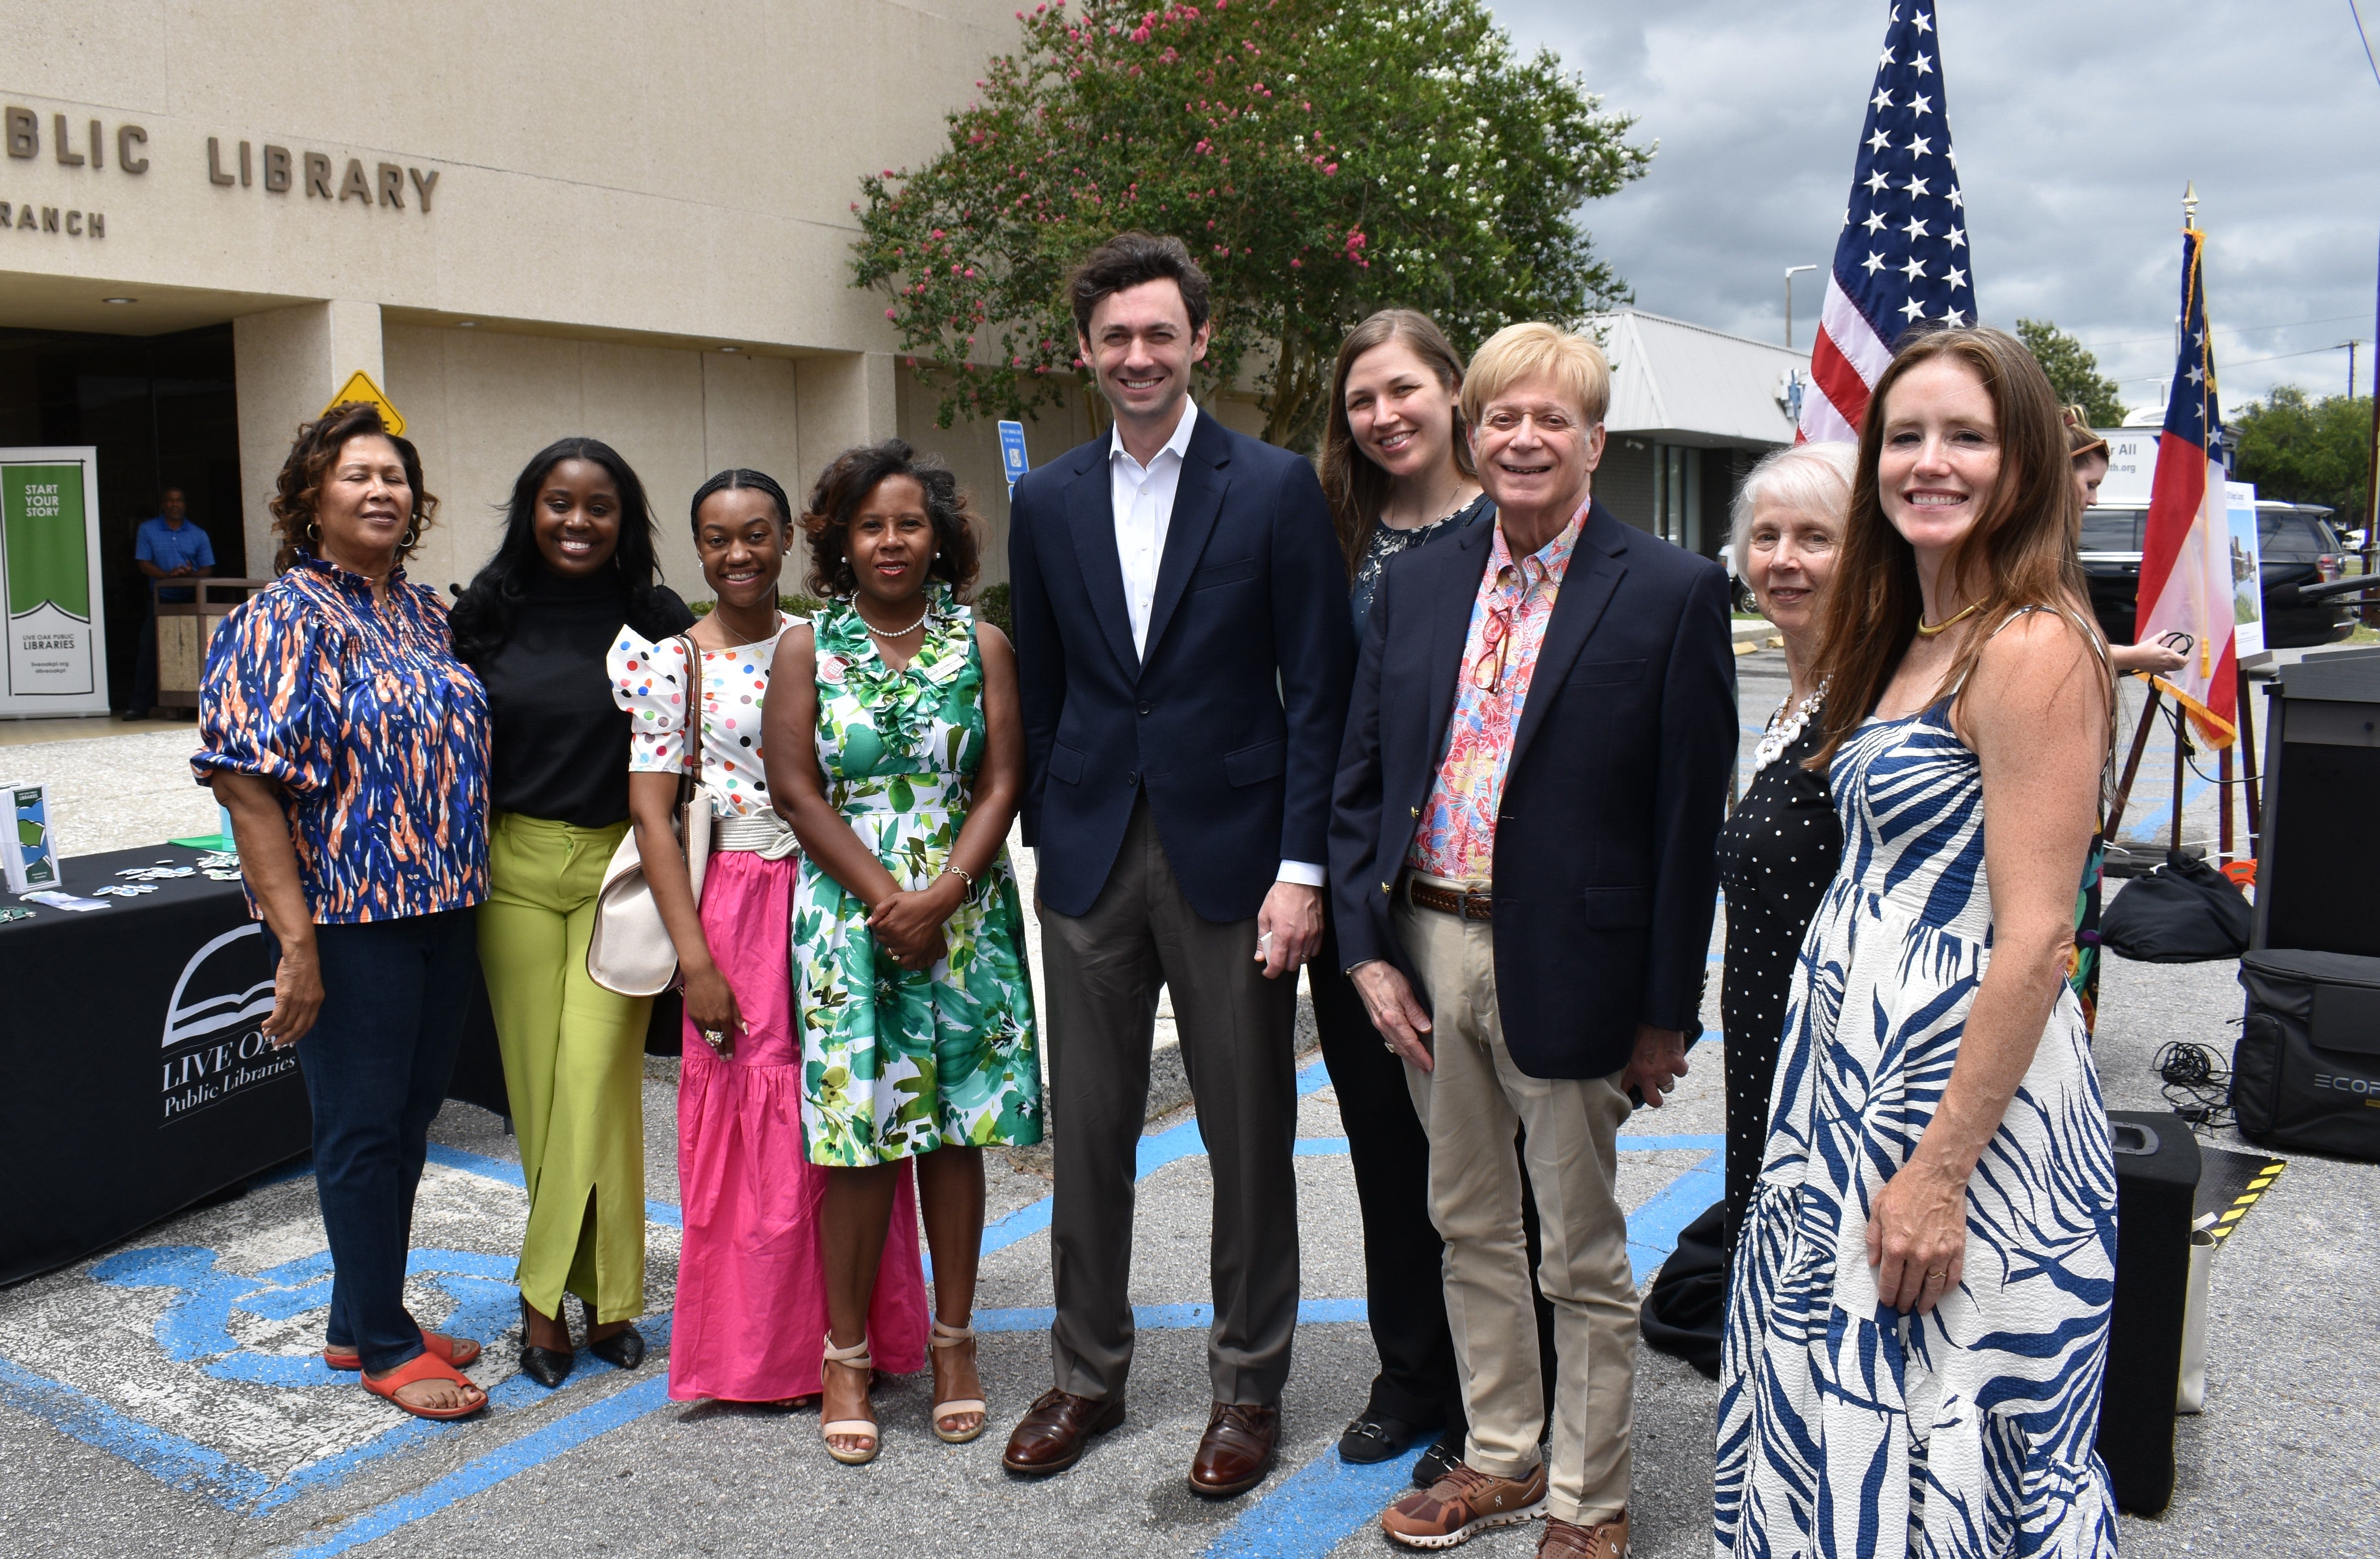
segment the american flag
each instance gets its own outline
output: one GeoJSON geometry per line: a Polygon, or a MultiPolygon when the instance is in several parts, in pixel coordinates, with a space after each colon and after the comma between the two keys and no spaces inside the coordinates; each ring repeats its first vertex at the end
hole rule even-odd
{"type": "Polygon", "coordinates": [[[1890,360],[1894,343],[1920,322],[1971,324],[1976,320],[1961,195],[1950,138],[1934,13],[1925,5],[1894,5],[1868,105],[1851,192],[1812,356],[1812,391],[1803,401],[1798,429],[1803,440],[1855,441],[1872,387],[1890,360]]]}
{"type": "Polygon", "coordinates": [[[2184,704],[2211,746],[2227,747],[2233,739],[2237,703],[2236,641],[2226,474],[2221,463],[2222,428],[2202,274],[2205,234],[2191,225],[2183,231],[2180,341],[2143,526],[2136,637],[2142,642],[2161,641],[2186,657],[2183,666],[2155,680],[2184,704]]]}

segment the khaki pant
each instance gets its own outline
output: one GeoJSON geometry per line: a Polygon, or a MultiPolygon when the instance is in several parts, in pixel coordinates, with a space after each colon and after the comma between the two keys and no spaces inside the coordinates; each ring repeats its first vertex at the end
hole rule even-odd
{"type": "MultiPolygon", "coordinates": [[[[1512,1145],[1518,1127],[1537,1202],[1543,1251],[1536,1286],[1554,1307],[1558,1371],[1548,1469],[1548,1514],[1581,1525],[1615,1517],[1628,1503],[1637,1300],[1627,1251],[1625,1217],[1615,1197],[1616,1136],[1632,1110],[1617,1079],[1550,1080],[1529,1077],[1515,1068],[1502,1038],[1494,978],[1492,924],[1416,906],[1400,897],[1395,925],[1424,985],[1419,998],[1431,1013],[1434,1071],[1407,1068],[1409,1087],[1429,1140],[1431,1217],[1446,1244],[1443,1284],[1470,1428],[1463,1460],[1477,1471],[1522,1479],[1539,1462],[1538,1438],[1545,1417],[1536,1330],[1521,1213],[1522,1183],[1512,1145]]],[[[1430,886],[1464,887],[1418,876],[1430,886]]]]}

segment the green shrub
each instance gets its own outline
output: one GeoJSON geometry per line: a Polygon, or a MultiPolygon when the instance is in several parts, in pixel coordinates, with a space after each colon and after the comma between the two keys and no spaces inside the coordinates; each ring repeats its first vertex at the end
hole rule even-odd
{"type": "MultiPolygon", "coordinates": [[[[808,617],[818,611],[824,603],[813,597],[800,594],[787,594],[780,597],[779,603],[782,610],[797,617],[808,617]]],[[[709,615],[715,607],[715,600],[705,599],[689,602],[689,608],[698,618],[709,615]]]]}
{"type": "Polygon", "coordinates": [[[999,627],[1003,634],[1012,636],[1010,585],[1003,582],[980,588],[977,593],[976,610],[979,621],[990,622],[999,627]]]}

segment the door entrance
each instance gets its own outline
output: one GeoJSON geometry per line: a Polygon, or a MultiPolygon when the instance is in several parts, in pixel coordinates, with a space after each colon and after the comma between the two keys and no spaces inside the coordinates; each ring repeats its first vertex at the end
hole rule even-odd
{"type": "Polygon", "coordinates": [[[128,705],[149,591],[133,558],[138,525],[159,513],[164,489],[181,489],[188,518],[206,532],[214,552],[217,577],[245,574],[232,327],[225,323],[150,338],[0,327],[0,446],[96,445],[103,587],[108,629],[107,661],[111,707],[128,705]]]}

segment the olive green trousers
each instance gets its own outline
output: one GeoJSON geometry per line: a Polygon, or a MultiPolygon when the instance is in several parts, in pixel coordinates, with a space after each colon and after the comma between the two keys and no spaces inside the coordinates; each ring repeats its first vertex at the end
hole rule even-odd
{"type": "Polygon", "coordinates": [[[604,868],[628,824],[596,830],[504,812],[491,828],[491,895],[477,912],[480,955],[492,1009],[530,1207],[516,1279],[527,1302],[545,1316],[558,1316],[565,1291],[593,1302],[599,1323],[633,1318],[643,1313],[645,1205],[641,1063],[651,1000],[622,997],[593,983],[585,962],[604,868]]]}

